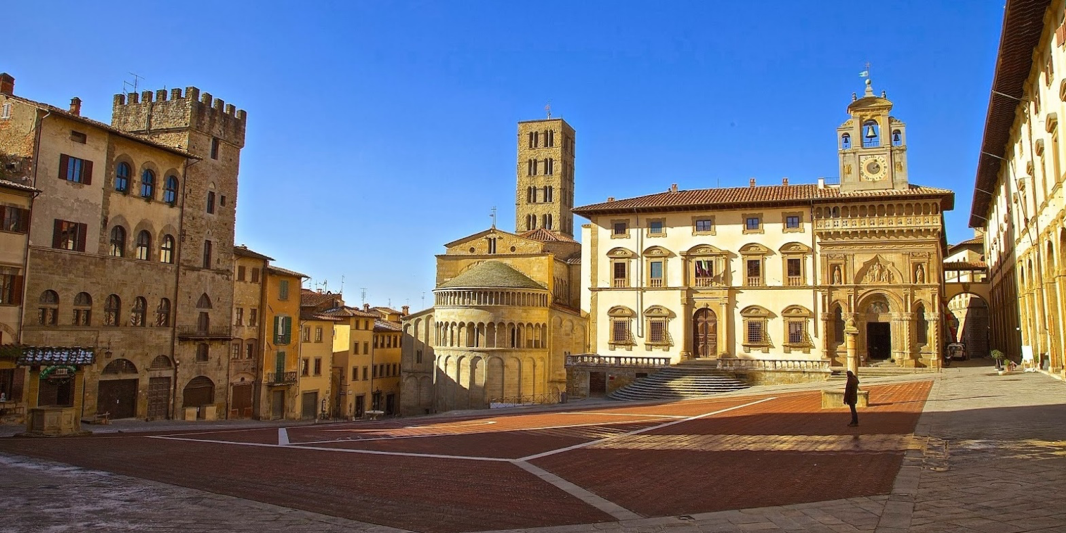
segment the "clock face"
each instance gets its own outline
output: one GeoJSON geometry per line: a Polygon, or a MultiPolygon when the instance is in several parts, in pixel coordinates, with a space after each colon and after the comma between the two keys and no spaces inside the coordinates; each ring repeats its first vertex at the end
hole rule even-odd
{"type": "Polygon", "coordinates": [[[861,163],[861,170],[863,179],[870,181],[880,181],[885,177],[886,171],[886,162],[883,155],[864,157],[861,163]]]}

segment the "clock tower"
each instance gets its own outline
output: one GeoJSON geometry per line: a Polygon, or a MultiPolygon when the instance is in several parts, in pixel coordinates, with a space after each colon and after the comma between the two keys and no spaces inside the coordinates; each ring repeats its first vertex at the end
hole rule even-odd
{"type": "Polygon", "coordinates": [[[908,187],[905,124],[889,115],[893,105],[882,90],[881,96],[875,96],[871,84],[871,80],[867,78],[864,96],[859,98],[853,93],[853,101],[847,108],[850,118],[838,128],[838,145],[841,192],[904,189],[908,187]]]}

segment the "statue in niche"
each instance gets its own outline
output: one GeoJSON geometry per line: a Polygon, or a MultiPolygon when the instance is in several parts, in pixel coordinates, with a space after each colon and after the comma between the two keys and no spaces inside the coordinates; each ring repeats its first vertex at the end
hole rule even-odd
{"type": "Polygon", "coordinates": [[[888,283],[892,281],[892,275],[890,270],[882,265],[878,260],[868,270],[864,278],[864,283],[888,283]]]}
{"type": "Polygon", "coordinates": [[[915,270],[915,274],[914,278],[916,283],[925,283],[925,275],[923,266],[920,263],[915,270]]]}
{"type": "Polygon", "coordinates": [[[833,268],[832,277],[832,284],[836,285],[841,284],[841,271],[839,265],[835,265],[833,268]]]}

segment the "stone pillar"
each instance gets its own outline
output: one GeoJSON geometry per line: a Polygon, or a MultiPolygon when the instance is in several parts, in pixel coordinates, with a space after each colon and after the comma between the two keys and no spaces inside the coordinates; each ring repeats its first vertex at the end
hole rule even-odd
{"type": "Polygon", "coordinates": [[[854,319],[849,319],[845,325],[845,329],[847,360],[846,365],[848,370],[857,376],[858,374],[858,361],[856,343],[856,338],[859,332],[855,324],[854,319]]]}

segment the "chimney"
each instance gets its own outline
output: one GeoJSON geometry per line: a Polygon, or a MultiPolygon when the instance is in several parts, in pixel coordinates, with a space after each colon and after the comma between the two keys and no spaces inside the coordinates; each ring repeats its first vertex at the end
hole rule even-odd
{"type": "Polygon", "coordinates": [[[608,197],[607,200],[607,202],[614,202],[615,200],[615,198],[613,197],[608,197]]]}
{"type": "Polygon", "coordinates": [[[817,188],[820,189],[825,189],[825,178],[820,176],[817,180],[817,188]]]}
{"type": "Polygon", "coordinates": [[[783,177],[782,180],[782,185],[784,186],[788,186],[789,184],[788,177],[783,177]]]}
{"type": "Polygon", "coordinates": [[[5,72],[6,73],[0,73],[0,94],[13,95],[14,85],[15,80],[13,76],[5,72]]]}
{"type": "Polygon", "coordinates": [[[670,188],[670,192],[674,193],[678,192],[677,185],[676,183],[673,183],[670,188]]]}
{"type": "Polygon", "coordinates": [[[756,178],[752,177],[751,179],[750,177],[749,186],[750,188],[754,188],[756,185],[756,178]]]}
{"type": "Polygon", "coordinates": [[[369,312],[370,307],[368,303],[364,303],[364,310],[365,312],[369,312]]]}
{"type": "Polygon", "coordinates": [[[409,306],[405,305],[401,308],[402,311],[401,316],[407,316],[409,313],[409,306]]]}
{"type": "Polygon", "coordinates": [[[80,116],[81,103],[81,99],[77,97],[73,97],[71,100],[69,110],[70,114],[76,116],[80,116]]]}

